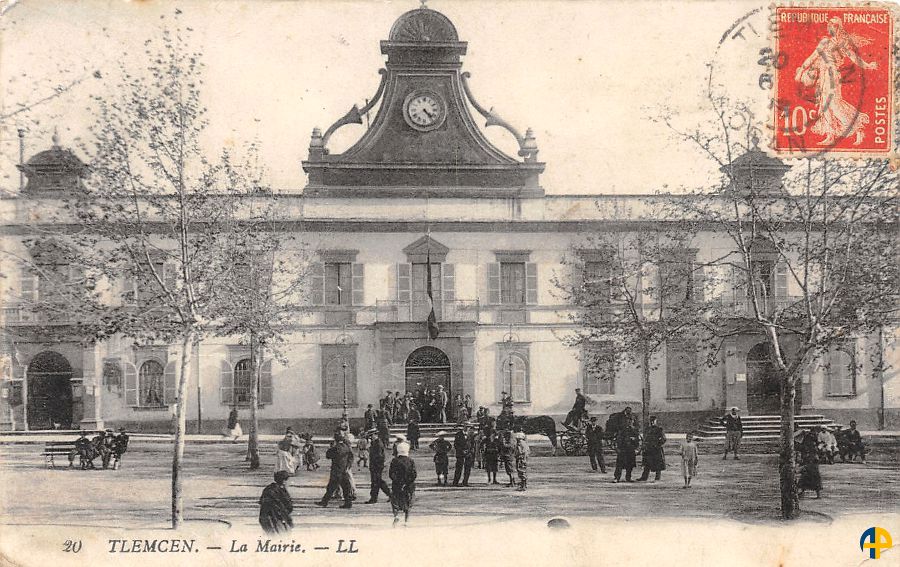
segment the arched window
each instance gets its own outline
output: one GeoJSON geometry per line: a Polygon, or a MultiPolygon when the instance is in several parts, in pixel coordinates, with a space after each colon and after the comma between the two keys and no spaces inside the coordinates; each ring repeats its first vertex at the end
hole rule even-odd
{"type": "Polygon", "coordinates": [[[141,366],[139,372],[139,402],[141,406],[152,407],[159,407],[165,405],[164,389],[164,369],[161,363],[155,360],[147,360],[141,366]]]}
{"type": "Polygon", "coordinates": [[[508,388],[507,391],[512,397],[514,402],[529,402],[528,373],[528,364],[524,357],[519,353],[512,353],[504,360],[503,377],[503,383],[508,388]]]}
{"type": "Polygon", "coordinates": [[[238,404],[250,404],[252,378],[251,367],[251,360],[248,358],[240,360],[235,366],[233,378],[234,382],[234,402],[238,404]]]}

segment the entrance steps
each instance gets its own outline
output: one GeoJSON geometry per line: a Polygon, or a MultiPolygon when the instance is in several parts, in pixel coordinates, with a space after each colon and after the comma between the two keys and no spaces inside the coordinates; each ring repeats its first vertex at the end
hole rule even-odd
{"type": "MultiPolygon", "coordinates": [[[[749,416],[741,416],[743,428],[742,443],[777,443],[780,437],[781,419],[779,415],[753,415],[749,416]]],[[[725,428],[717,419],[713,418],[700,425],[695,433],[695,437],[699,442],[712,444],[725,442],[725,428]]],[[[809,414],[795,415],[795,423],[798,429],[809,430],[816,426],[831,427],[837,424],[821,415],[809,414]]]]}

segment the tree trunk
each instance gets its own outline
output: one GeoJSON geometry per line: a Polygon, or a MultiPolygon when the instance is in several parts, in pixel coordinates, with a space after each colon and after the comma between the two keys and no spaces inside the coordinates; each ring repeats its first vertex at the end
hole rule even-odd
{"type": "Polygon", "coordinates": [[[185,442],[187,405],[186,400],[187,386],[192,348],[194,344],[195,334],[194,330],[190,329],[185,331],[182,341],[182,346],[179,378],[178,376],[175,422],[174,451],[172,465],[172,478],[171,521],[173,529],[177,529],[181,527],[184,521],[183,492],[183,481],[181,473],[185,442]]]}
{"type": "Polygon", "coordinates": [[[794,447],[794,421],[796,389],[793,377],[781,375],[781,446],[779,462],[780,477],[781,509],[783,519],[795,519],[801,514],[795,468],[796,457],[794,447]]]}
{"type": "Polygon", "coordinates": [[[641,391],[642,399],[642,415],[641,432],[649,423],[651,393],[650,386],[650,364],[651,354],[648,349],[643,349],[642,354],[641,370],[642,374],[642,387],[641,391]]]}
{"type": "Polygon", "coordinates": [[[250,397],[250,420],[248,440],[248,453],[251,470],[257,470],[260,465],[258,439],[258,395],[260,380],[259,374],[261,368],[260,359],[261,349],[258,342],[251,337],[251,374],[250,397]]]}

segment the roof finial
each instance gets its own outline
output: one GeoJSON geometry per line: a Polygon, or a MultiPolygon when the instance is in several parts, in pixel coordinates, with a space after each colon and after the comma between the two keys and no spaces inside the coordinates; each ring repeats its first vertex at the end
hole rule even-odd
{"type": "Polygon", "coordinates": [[[59,136],[58,127],[54,125],[54,129],[52,137],[52,142],[54,147],[59,147],[59,136]]]}

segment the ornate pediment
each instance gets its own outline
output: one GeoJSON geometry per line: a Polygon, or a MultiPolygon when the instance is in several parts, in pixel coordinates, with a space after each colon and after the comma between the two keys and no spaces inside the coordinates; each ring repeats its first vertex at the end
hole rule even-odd
{"type": "Polygon", "coordinates": [[[403,249],[410,263],[424,263],[428,258],[433,263],[440,263],[444,262],[450,249],[446,246],[426,235],[417,240],[403,249]]]}
{"type": "Polygon", "coordinates": [[[387,196],[420,197],[426,187],[430,197],[507,197],[544,195],[537,180],[545,165],[537,161],[538,147],[530,129],[523,135],[491,109],[487,110],[475,101],[467,84],[468,74],[461,72],[460,56],[466,53],[467,43],[459,40],[455,28],[447,17],[426,7],[404,13],[394,25],[388,40],[381,43],[381,52],[387,56],[386,68],[381,70],[382,80],[374,97],[361,108],[355,105],[323,133],[318,128],[313,131],[308,160],[302,162],[310,180],[304,194],[314,196],[370,197],[387,196]],[[357,142],[341,154],[330,154],[328,143],[333,133],[346,124],[362,124],[363,117],[378,104],[378,110],[371,125],[357,142]],[[484,126],[501,126],[514,137],[519,147],[518,158],[507,155],[489,141],[477,124],[470,107],[486,119],[484,126]]]}

